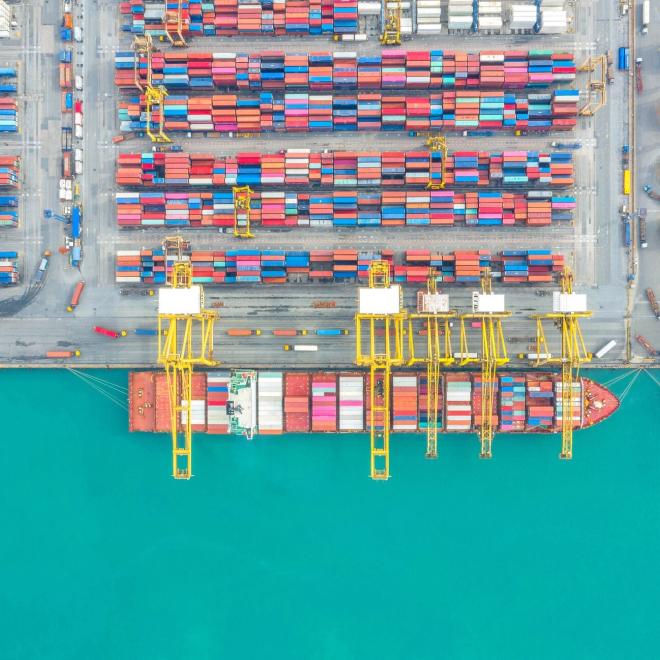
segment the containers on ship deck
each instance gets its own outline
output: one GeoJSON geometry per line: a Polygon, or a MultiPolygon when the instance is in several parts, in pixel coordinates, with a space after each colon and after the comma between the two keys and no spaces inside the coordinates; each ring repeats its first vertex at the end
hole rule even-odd
{"type": "Polygon", "coordinates": [[[337,432],[337,374],[333,373],[312,373],[312,417],[311,430],[314,432],[337,432]]]}
{"type": "MultiPolygon", "coordinates": [[[[486,51],[469,53],[447,50],[415,50],[388,49],[377,55],[361,56],[354,52],[316,52],[297,54],[274,51],[243,53],[221,52],[154,52],[151,61],[153,85],[163,85],[170,90],[277,90],[294,89],[320,91],[339,89],[401,90],[406,89],[519,89],[527,87],[541,88],[554,84],[575,81],[576,67],[572,53],[544,51],[486,51]]],[[[135,88],[135,52],[121,51],[115,54],[115,85],[125,88],[135,88]]],[[[146,85],[148,64],[146,57],[138,57],[141,82],[146,85]]]]}
{"type": "Polygon", "coordinates": [[[525,402],[526,390],[525,377],[521,375],[506,375],[502,374],[499,378],[500,384],[500,431],[524,432],[526,424],[526,415],[525,402]]]}
{"type": "Polygon", "coordinates": [[[280,434],[284,431],[283,414],[283,374],[280,372],[270,372],[260,371],[258,374],[258,430],[260,434],[280,434]]]}
{"type": "Polygon", "coordinates": [[[391,416],[392,414],[391,427],[394,432],[416,432],[418,427],[417,375],[413,374],[395,373],[392,376],[392,399],[391,416]]]}
{"type": "Polygon", "coordinates": [[[286,432],[293,433],[306,433],[310,431],[310,383],[311,377],[309,373],[286,372],[284,375],[284,419],[286,432]]]}
{"type": "Polygon", "coordinates": [[[353,374],[340,374],[339,379],[339,425],[338,430],[344,432],[358,432],[364,430],[364,375],[360,373],[353,374]]]}
{"type": "MultiPolygon", "coordinates": [[[[482,423],[483,382],[480,374],[473,374],[472,379],[473,388],[472,391],[473,423],[476,428],[481,427],[482,423]]],[[[498,406],[499,396],[499,379],[496,378],[493,384],[493,398],[491,414],[491,423],[493,428],[497,428],[499,424],[498,406]]]]}
{"type": "MultiPolygon", "coordinates": [[[[204,0],[189,0],[182,4],[182,34],[187,37],[271,36],[292,35],[307,36],[356,33],[358,28],[358,0],[281,0],[274,2],[270,0],[215,0],[211,2],[204,0]]],[[[127,0],[120,3],[120,12],[126,19],[122,26],[122,30],[133,34],[150,36],[155,39],[164,39],[168,36],[164,23],[166,11],[177,10],[177,3],[172,1],[154,3],[144,0],[127,0]]]]}
{"type": "MultiPolygon", "coordinates": [[[[575,197],[537,190],[524,192],[492,191],[459,192],[445,189],[412,191],[333,191],[313,193],[260,191],[252,194],[250,218],[252,224],[264,227],[359,227],[447,225],[460,224],[485,226],[544,225],[571,219],[576,203],[575,197]]],[[[229,190],[209,192],[116,192],[119,227],[184,227],[201,228],[234,226],[233,193],[229,190]]]]}
{"type": "MultiPolygon", "coordinates": [[[[428,400],[428,385],[426,373],[418,373],[418,381],[419,431],[426,431],[431,421],[430,412],[430,408],[428,400]]],[[[441,429],[443,425],[443,385],[444,380],[441,378],[438,388],[438,397],[436,423],[438,429],[441,429]]]]}
{"type": "Polygon", "coordinates": [[[542,375],[528,374],[526,377],[527,381],[526,388],[527,424],[527,429],[536,430],[551,430],[553,426],[555,408],[553,384],[553,379],[546,374],[542,375]]]}
{"type": "Polygon", "coordinates": [[[453,372],[445,374],[445,429],[449,432],[466,432],[472,429],[472,413],[473,411],[471,394],[472,390],[472,385],[471,378],[469,373],[457,373],[453,372]]]}
{"type": "Polygon", "coordinates": [[[229,371],[215,371],[207,373],[207,433],[212,434],[227,434],[230,430],[230,421],[227,412],[227,405],[229,401],[229,384],[231,375],[229,371]]]}
{"type": "MultiPolygon", "coordinates": [[[[194,373],[192,377],[191,422],[193,432],[206,432],[206,410],[207,388],[206,373],[194,373]]],[[[169,432],[171,428],[171,422],[169,398],[169,391],[166,377],[164,373],[155,373],[155,419],[154,432],[169,432]]],[[[179,421],[179,430],[183,430],[183,426],[186,422],[186,413],[182,412],[179,421]]],[[[185,399],[180,402],[185,406],[185,399]]]]}
{"type": "MultiPolygon", "coordinates": [[[[581,381],[572,382],[572,393],[571,398],[572,414],[572,418],[574,426],[580,426],[582,422],[583,399],[582,398],[582,386],[581,381]]],[[[554,382],[555,398],[555,427],[561,428],[564,413],[563,408],[563,384],[560,379],[554,382]]]]}
{"type": "MultiPolygon", "coordinates": [[[[366,152],[362,151],[313,152],[307,149],[290,149],[270,154],[248,152],[222,157],[206,154],[167,152],[125,153],[118,155],[116,177],[117,185],[136,187],[162,187],[193,186],[197,188],[216,186],[263,186],[366,187],[422,187],[442,181],[442,160],[439,152],[417,151],[366,152]]],[[[506,151],[502,152],[459,151],[448,154],[444,176],[445,185],[460,187],[490,187],[494,186],[523,187],[542,186],[565,187],[574,185],[574,170],[571,152],[506,151]]]]}
{"type": "MultiPolygon", "coordinates": [[[[246,97],[235,94],[219,94],[208,96],[168,95],[162,107],[154,106],[152,110],[152,128],[157,131],[162,111],[165,131],[232,133],[290,132],[419,131],[439,130],[460,131],[475,129],[538,132],[572,129],[576,125],[578,90],[562,90],[543,93],[518,94],[511,92],[479,90],[457,90],[418,95],[395,95],[377,92],[344,95],[326,94],[260,92],[258,96],[246,97]]],[[[118,106],[121,132],[142,132],[146,130],[146,99],[142,96],[122,100],[118,106]]]]}

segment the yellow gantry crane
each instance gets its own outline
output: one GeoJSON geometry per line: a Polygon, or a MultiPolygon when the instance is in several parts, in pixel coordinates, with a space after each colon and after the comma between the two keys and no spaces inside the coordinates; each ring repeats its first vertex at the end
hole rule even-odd
{"type": "MultiPolygon", "coordinates": [[[[431,179],[427,185],[427,189],[445,189],[445,178],[446,164],[448,153],[448,148],[445,136],[437,135],[435,136],[429,136],[427,139],[426,144],[431,152],[440,152],[441,156],[441,177],[439,182],[431,179]]],[[[431,161],[430,166],[430,171],[433,172],[433,164],[431,161]]]]}
{"type": "Polygon", "coordinates": [[[401,5],[400,0],[383,0],[384,4],[383,17],[383,33],[380,38],[381,44],[388,46],[401,45],[401,5]]]}
{"type": "Polygon", "coordinates": [[[586,90],[587,100],[584,106],[579,109],[579,115],[584,116],[593,116],[606,104],[607,98],[607,55],[601,55],[599,56],[591,56],[582,64],[576,69],[580,72],[587,72],[588,76],[586,90]],[[599,74],[597,78],[593,78],[597,68],[599,69],[599,74]]]}
{"type": "Polygon", "coordinates": [[[252,189],[248,185],[239,187],[235,185],[232,189],[233,195],[234,217],[234,236],[241,238],[253,238],[254,236],[251,232],[250,221],[252,189]]]}
{"type": "Polygon", "coordinates": [[[168,39],[173,46],[178,47],[184,47],[187,45],[184,37],[183,36],[183,0],[177,0],[177,6],[175,10],[169,10],[165,12],[163,24],[168,39]]]}
{"type": "Polygon", "coordinates": [[[391,398],[391,367],[405,364],[403,345],[404,330],[403,325],[406,318],[406,313],[403,307],[401,286],[391,284],[389,261],[379,260],[371,263],[369,270],[369,286],[359,288],[358,311],[355,316],[356,340],[356,356],[355,363],[359,366],[369,367],[370,373],[370,412],[369,417],[371,456],[371,464],[370,475],[372,479],[385,480],[389,478],[389,444],[391,416],[390,412],[391,398]],[[363,324],[367,326],[368,353],[363,351],[363,324]],[[383,330],[382,341],[379,341],[378,330],[383,330]]]}
{"type": "Polygon", "coordinates": [[[151,36],[135,37],[133,44],[135,53],[134,64],[134,78],[136,86],[144,95],[145,101],[146,132],[152,143],[170,143],[171,139],[165,134],[164,127],[165,120],[164,109],[164,100],[169,94],[163,85],[154,86],[152,66],[153,42],[151,36]],[[159,107],[159,128],[156,134],[152,129],[152,118],[154,105],[159,107]],[[145,84],[142,83],[140,60],[143,56],[146,60],[145,84]]]}
{"type": "Polygon", "coordinates": [[[159,288],[158,311],[158,363],[164,366],[168,387],[171,421],[173,475],[174,479],[189,479],[192,475],[192,426],[193,422],[192,393],[192,379],[194,366],[214,366],[218,364],[213,358],[213,333],[217,312],[204,309],[204,296],[203,287],[192,283],[192,265],[183,255],[188,244],[179,236],[165,239],[166,260],[172,263],[166,286],[159,288]]]}
{"type": "Polygon", "coordinates": [[[579,322],[580,318],[589,318],[593,313],[588,310],[586,294],[578,294],[573,292],[573,272],[566,266],[561,275],[561,292],[553,292],[553,313],[533,316],[537,324],[537,337],[536,356],[533,361],[534,367],[546,364],[561,364],[562,370],[561,393],[561,414],[562,446],[560,458],[568,460],[572,459],[572,451],[574,423],[573,416],[573,396],[580,366],[591,360],[592,354],[587,351],[579,322]],[[561,357],[553,357],[548,348],[543,323],[544,319],[552,320],[561,332],[561,357]]]}
{"type": "Polygon", "coordinates": [[[408,315],[408,341],[409,349],[408,366],[425,363],[427,371],[427,390],[426,394],[427,412],[427,440],[426,459],[437,459],[438,411],[440,392],[440,384],[441,366],[448,366],[454,362],[451,346],[451,319],[456,317],[456,312],[449,309],[448,295],[437,292],[437,275],[433,267],[428,275],[426,291],[419,291],[417,297],[417,312],[408,315]],[[424,356],[417,355],[415,350],[413,321],[421,319],[426,322],[427,351],[424,356]]]}
{"type": "Polygon", "coordinates": [[[481,422],[478,426],[481,445],[480,458],[492,458],[492,443],[494,432],[492,421],[493,414],[497,409],[495,396],[497,380],[497,369],[509,362],[501,320],[510,316],[512,312],[506,311],[504,295],[492,293],[492,281],[490,268],[486,268],[481,277],[481,292],[473,292],[472,303],[473,313],[461,314],[460,323],[460,366],[476,363],[481,363],[481,422]],[[480,322],[481,340],[481,354],[469,352],[465,322],[467,320],[480,322]]]}

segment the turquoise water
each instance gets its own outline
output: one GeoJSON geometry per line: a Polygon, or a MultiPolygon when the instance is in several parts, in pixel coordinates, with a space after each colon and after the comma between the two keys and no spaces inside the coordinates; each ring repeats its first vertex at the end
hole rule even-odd
{"type": "MultiPolygon", "coordinates": [[[[392,480],[382,484],[369,481],[367,436],[270,437],[249,443],[238,439],[198,438],[194,450],[194,479],[187,483],[172,481],[167,436],[128,435],[126,414],[67,372],[3,371],[4,467],[1,484],[3,532],[0,548],[2,658],[93,659],[281,658],[328,659],[412,658],[417,659],[657,658],[660,639],[657,623],[660,576],[660,464],[656,426],[660,389],[643,373],[618,414],[599,427],[578,434],[572,463],[558,461],[559,438],[496,436],[492,462],[480,462],[474,437],[441,438],[439,462],[423,460],[424,437],[396,437],[392,450],[392,480]]],[[[101,372],[102,376],[125,386],[126,372],[101,372]]]]}

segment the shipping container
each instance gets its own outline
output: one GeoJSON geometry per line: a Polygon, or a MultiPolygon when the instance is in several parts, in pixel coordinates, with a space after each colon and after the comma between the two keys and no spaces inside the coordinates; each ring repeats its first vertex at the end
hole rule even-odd
{"type": "Polygon", "coordinates": [[[72,312],[78,305],[83,291],[85,287],[85,281],[80,281],[75,286],[72,294],[70,302],[67,308],[67,311],[72,312]]]}
{"type": "Polygon", "coordinates": [[[20,283],[20,277],[18,261],[19,256],[17,251],[9,250],[0,250],[0,287],[4,287],[16,285],[20,283]]]}

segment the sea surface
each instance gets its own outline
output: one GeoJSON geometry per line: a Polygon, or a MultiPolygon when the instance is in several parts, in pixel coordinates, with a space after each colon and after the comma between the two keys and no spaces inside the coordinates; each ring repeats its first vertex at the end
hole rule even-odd
{"type": "MultiPolygon", "coordinates": [[[[0,550],[0,657],[56,660],[191,659],[522,659],[657,659],[660,655],[660,478],[659,387],[642,372],[616,415],[598,427],[576,434],[573,462],[559,462],[560,436],[495,436],[493,461],[479,461],[476,436],[441,437],[439,461],[424,460],[424,436],[394,436],[392,448],[392,479],[384,484],[368,480],[368,436],[271,436],[248,442],[239,438],[197,437],[194,446],[194,478],[187,483],[172,480],[169,437],[128,433],[126,412],[71,372],[50,370],[1,372],[4,465],[0,488],[2,519],[0,550]]],[[[127,372],[94,371],[91,375],[125,388],[127,372]]],[[[601,383],[620,372],[598,372],[601,383]]],[[[621,394],[624,381],[611,387],[621,394]]]]}

